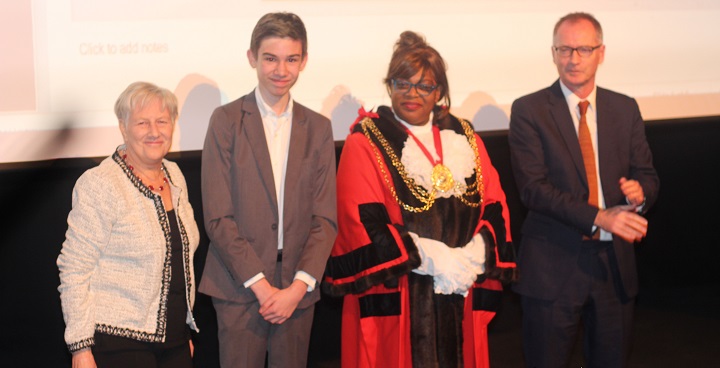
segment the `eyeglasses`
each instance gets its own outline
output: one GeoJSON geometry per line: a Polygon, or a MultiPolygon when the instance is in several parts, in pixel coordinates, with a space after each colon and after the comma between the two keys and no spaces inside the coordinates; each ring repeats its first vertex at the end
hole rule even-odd
{"type": "Polygon", "coordinates": [[[404,94],[409,92],[414,86],[416,91],[420,96],[427,96],[437,89],[438,85],[434,85],[423,83],[410,83],[409,81],[396,79],[392,79],[392,82],[394,91],[403,93],[404,94]]]}
{"type": "Polygon", "coordinates": [[[593,47],[591,46],[582,46],[574,48],[566,46],[552,47],[557,52],[559,56],[564,57],[571,57],[574,51],[576,51],[580,57],[588,57],[592,55],[594,51],[602,46],[602,44],[593,47]]]}

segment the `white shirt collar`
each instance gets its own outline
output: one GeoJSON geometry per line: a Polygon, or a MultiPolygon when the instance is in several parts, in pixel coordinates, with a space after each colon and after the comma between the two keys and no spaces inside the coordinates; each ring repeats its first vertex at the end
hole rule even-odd
{"type": "Polygon", "coordinates": [[[283,116],[281,115],[291,114],[293,107],[293,100],[291,94],[289,97],[288,103],[284,112],[280,115],[276,114],[272,108],[265,102],[259,90],[259,85],[255,89],[255,95],[258,107],[262,117],[264,118],[271,114],[276,117],[283,116]]]}
{"type": "Polygon", "coordinates": [[[430,113],[429,118],[427,123],[421,126],[414,125],[410,124],[403,120],[393,111],[395,118],[406,128],[416,135],[426,133],[432,132],[432,123],[434,115],[432,111],[430,113]]]}
{"type": "Polygon", "coordinates": [[[582,99],[573,93],[569,88],[564,85],[562,81],[560,81],[561,90],[564,96],[569,107],[573,108],[577,108],[579,102],[585,100],[590,103],[590,107],[594,112],[596,109],[596,101],[597,85],[594,86],[590,94],[584,99],[582,99]]]}

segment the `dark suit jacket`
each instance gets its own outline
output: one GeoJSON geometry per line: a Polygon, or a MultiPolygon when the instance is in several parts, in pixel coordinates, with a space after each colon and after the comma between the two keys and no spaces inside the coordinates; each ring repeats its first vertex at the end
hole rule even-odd
{"type": "MultiPolygon", "coordinates": [[[[588,187],[576,131],[558,80],[552,86],[516,100],[512,105],[509,134],[512,164],[521,199],[529,211],[523,226],[518,265],[520,279],[514,288],[520,294],[546,300],[554,300],[577,262],[583,235],[590,235],[598,209],[588,205],[588,187]]],[[[652,156],[646,140],[644,123],[635,99],[598,87],[596,97],[599,171],[605,202],[607,208],[627,203],[618,183],[621,177],[638,180],[646,197],[645,211],[655,202],[659,187],[659,180],[652,163],[652,156]]],[[[626,297],[635,297],[638,286],[633,245],[615,236],[609,256],[614,255],[626,297]]]]}
{"type": "MultiPolygon", "coordinates": [[[[320,281],[337,232],[335,169],[335,152],[330,120],[295,102],[286,173],[284,213],[279,215],[272,168],[261,116],[257,104],[254,92],[216,109],[211,117],[202,157],[202,191],[205,226],[211,242],[199,290],[210,296],[239,303],[256,301],[254,293],[242,284],[262,271],[271,284],[284,288],[291,284],[297,271],[301,270],[320,281]],[[284,216],[284,238],[281,282],[274,280],[278,249],[278,220],[280,215],[284,216]]],[[[297,308],[306,308],[320,298],[319,287],[306,295],[297,308]]]]}

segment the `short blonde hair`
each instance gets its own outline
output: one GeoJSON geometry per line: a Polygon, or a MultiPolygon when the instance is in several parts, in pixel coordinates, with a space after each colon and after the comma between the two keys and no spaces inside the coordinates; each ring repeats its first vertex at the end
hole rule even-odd
{"type": "Polygon", "coordinates": [[[144,108],[149,102],[160,100],[162,107],[168,111],[173,122],[177,121],[178,113],[178,102],[176,97],[172,92],[167,89],[159,87],[151,83],[145,82],[134,82],[127,87],[120,95],[116,101],[114,110],[118,120],[127,123],[131,113],[139,108],[144,108]]]}

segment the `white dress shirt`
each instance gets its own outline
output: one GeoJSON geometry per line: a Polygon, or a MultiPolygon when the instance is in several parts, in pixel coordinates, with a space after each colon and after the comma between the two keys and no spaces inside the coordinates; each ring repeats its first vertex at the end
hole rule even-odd
{"type": "MultiPolygon", "coordinates": [[[[571,117],[575,128],[576,134],[579,134],[579,128],[580,112],[578,104],[584,100],[589,102],[588,110],[586,112],[586,119],[592,142],[595,161],[595,165],[597,172],[598,204],[600,209],[606,209],[600,175],[600,169],[598,155],[597,120],[596,98],[597,92],[597,86],[594,87],[592,91],[585,99],[581,99],[576,95],[560,81],[560,85],[567,102],[571,117]]],[[[600,228],[600,240],[605,241],[612,241],[612,234],[600,228]]]]}
{"type": "MultiPolygon", "coordinates": [[[[284,221],[283,217],[285,185],[285,179],[292,124],[293,99],[290,97],[287,105],[285,109],[281,114],[277,114],[264,100],[258,88],[255,88],[255,95],[262,120],[273,173],[278,209],[278,250],[283,250],[284,234],[284,221]]],[[[304,282],[308,285],[308,292],[313,291],[316,284],[316,280],[306,272],[299,270],[294,277],[304,282]]],[[[265,277],[263,273],[260,273],[244,283],[244,287],[248,287],[265,277]]]]}

